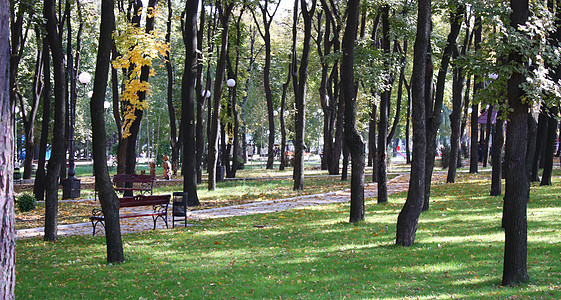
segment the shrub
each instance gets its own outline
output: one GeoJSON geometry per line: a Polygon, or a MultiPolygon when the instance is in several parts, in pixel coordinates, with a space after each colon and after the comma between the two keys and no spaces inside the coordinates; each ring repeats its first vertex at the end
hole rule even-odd
{"type": "Polygon", "coordinates": [[[35,209],[37,201],[36,200],[34,196],[27,193],[25,193],[18,197],[16,202],[18,208],[20,212],[26,212],[35,209]]]}

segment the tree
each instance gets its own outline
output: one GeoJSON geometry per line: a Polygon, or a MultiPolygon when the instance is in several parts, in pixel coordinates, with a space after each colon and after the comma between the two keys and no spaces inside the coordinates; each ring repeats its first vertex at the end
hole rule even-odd
{"type": "MultiPolygon", "coordinates": [[[[469,19],[465,21],[467,25],[463,44],[460,52],[456,47],[453,51],[454,67],[453,71],[452,106],[452,112],[450,115],[451,130],[450,145],[450,153],[448,167],[447,183],[451,183],[455,182],[457,165],[461,158],[460,153],[461,123],[461,115],[464,104],[464,98],[465,76],[463,73],[463,67],[458,62],[460,57],[465,57],[467,51],[469,40],[469,19]]],[[[465,7],[463,4],[459,4],[459,11],[465,11],[465,7]]]]}
{"type": "MultiPolygon", "coordinates": [[[[428,88],[424,91],[428,94],[425,100],[426,106],[426,141],[425,186],[425,194],[424,198],[423,211],[429,210],[429,205],[432,176],[435,161],[436,151],[436,141],[437,133],[441,123],[441,117],[447,71],[453,51],[457,46],[457,40],[461,27],[465,7],[456,3],[450,6],[451,13],[450,22],[450,32],[448,35],[446,45],[443,52],[439,71],[437,76],[436,87],[434,94],[434,101],[431,90],[428,88]]],[[[425,84],[432,86],[431,76],[429,76],[425,84]]],[[[432,63],[428,66],[432,68],[432,63]]]]}
{"type": "Polygon", "coordinates": [[[403,246],[410,246],[414,243],[417,227],[418,219],[423,208],[425,192],[425,178],[426,138],[425,107],[425,74],[427,66],[427,55],[430,41],[431,25],[431,0],[418,0],[417,34],[414,46],[413,69],[411,81],[412,109],[413,135],[413,149],[411,166],[410,183],[406,201],[398,217],[396,237],[396,244],[403,246]]]}
{"type": "Polygon", "coordinates": [[[55,0],[45,0],[43,13],[46,20],[46,30],[52,57],[53,65],[55,106],[54,109],[54,121],[51,156],[48,164],[46,178],[45,220],[45,234],[44,239],[47,241],[56,241],[57,237],[58,197],[58,179],[62,165],[65,160],[64,132],[66,115],[66,91],[65,62],[61,39],[59,33],[58,25],[55,6],[55,0]]]}
{"type": "Polygon", "coordinates": [[[183,168],[182,173],[184,177],[183,190],[188,193],[189,203],[196,205],[200,205],[197,193],[196,159],[195,126],[195,89],[197,61],[196,62],[197,36],[197,14],[198,0],[191,0],[186,1],[185,12],[184,40],[186,48],[185,57],[185,64],[182,82],[182,112],[183,140],[184,149],[183,154],[183,168]]]}
{"type": "MultiPolygon", "coordinates": [[[[503,222],[505,233],[504,263],[502,285],[511,285],[525,282],[529,279],[527,268],[527,222],[526,209],[529,198],[530,188],[526,163],[527,135],[528,104],[523,101],[524,92],[521,85],[525,82],[525,76],[521,71],[517,70],[509,77],[507,90],[508,96],[508,105],[510,112],[506,136],[506,152],[505,156],[506,170],[506,175],[503,222]]],[[[529,10],[528,5],[528,0],[511,0],[510,4],[512,11],[510,15],[510,26],[514,32],[519,32],[519,26],[525,24],[528,19],[529,10]]],[[[523,56],[517,52],[511,52],[508,57],[508,62],[520,66],[523,62],[523,56]]]]}
{"type": "MultiPolygon", "coordinates": [[[[169,120],[170,128],[170,132],[171,160],[173,174],[177,175],[179,164],[179,160],[180,150],[183,144],[182,143],[183,131],[180,125],[178,130],[176,118],[176,112],[173,100],[174,72],[170,56],[170,52],[168,48],[165,57],[165,64],[168,78],[167,93],[167,101],[169,120]]],[[[166,43],[171,44],[171,38],[173,14],[172,1],[168,0],[167,2],[168,10],[168,16],[166,30],[166,43]]]]}
{"type": "Polygon", "coordinates": [[[9,73],[10,63],[10,34],[9,30],[10,14],[10,3],[6,0],[0,1],[0,129],[0,141],[0,158],[4,163],[0,164],[0,199],[0,298],[5,299],[15,299],[15,260],[16,256],[15,249],[16,242],[15,235],[13,176],[14,139],[13,134],[15,102],[10,97],[10,77],[9,73]]]}
{"type": "Polygon", "coordinates": [[[267,109],[269,128],[268,151],[268,158],[266,168],[269,169],[273,169],[274,155],[275,157],[274,146],[275,127],[274,129],[273,98],[270,83],[271,53],[271,39],[270,28],[274,17],[280,5],[280,0],[277,3],[272,13],[270,13],[268,7],[269,1],[266,0],[262,3],[258,3],[257,5],[261,11],[263,26],[262,30],[257,19],[254,9],[251,10],[253,18],[257,27],[257,28],[265,43],[265,65],[263,71],[263,82],[267,105],[267,109]]]}
{"type": "Polygon", "coordinates": [[[356,127],[357,104],[356,103],[356,83],[354,79],[354,70],[353,66],[354,60],[354,44],[357,34],[359,14],[359,0],[349,0],[347,7],[347,24],[343,38],[342,46],[343,52],[341,67],[341,82],[345,104],[345,139],[350,151],[352,163],[351,186],[351,199],[350,222],[355,223],[364,220],[364,172],[365,166],[364,143],[361,136],[356,127]]]}
{"type": "Polygon", "coordinates": [[[299,67],[294,66],[293,74],[298,73],[297,80],[293,78],[293,82],[298,86],[295,89],[295,137],[294,144],[295,148],[293,177],[294,181],[294,190],[303,190],[304,184],[304,137],[305,121],[306,99],[306,92],[308,72],[309,57],[311,50],[310,43],[311,45],[312,21],[316,7],[316,0],[313,0],[309,9],[305,0],[300,1],[304,23],[304,33],[303,48],[299,67]]]}
{"type": "Polygon", "coordinates": [[[105,123],[104,102],[108,77],[112,43],[112,34],[115,28],[114,5],[114,0],[102,0],[102,6],[100,30],[99,42],[93,91],[93,94],[90,100],[90,110],[92,118],[92,138],[95,179],[99,192],[99,197],[105,220],[105,225],[107,248],[107,261],[110,263],[118,263],[125,261],[120,228],[119,209],[119,201],[112,184],[107,167],[106,144],[106,134],[105,123]]]}
{"type": "Polygon", "coordinates": [[[215,74],[214,91],[214,100],[212,112],[212,117],[210,120],[211,126],[211,130],[208,141],[209,145],[208,146],[209,151],[208,160],[208,190],[216,190],[216,172],[218,153],[218,139],[219,121],[221,106],[222,90],[225,73],[229,34],[228,30],[231,12],[235,3],[222,3],[220,0],[217,5],[219,12],[222,31],[221,36],[221,43],[220,52],[215,74]]]}
{"type": "MultiPolygon", "coordinates": [[[[384,83],[385,87],[381,93],[380,102],[380,114],[378,126],[377,154],[374,159],[377,159],[377,175],[378,203],[385,203],[388,201],[387,196],[387,157],[388,137],[389,111],[393,81],[393,75],[389,72],[390,64],[386,65],[387,77],[384,83]]],[[[390,55],[389,16],[389,5],[386,4],[381,7],[382,31],[382,42],[381,44],[384,54],[388,56],[390,55]]]]}
{"type": "Polygon", "coordinates": [[[37,200],[43,200],[45,195],[45,170],[46,156],[50,118],[51,94],[50,58],[50,54],[48,41],[46,37],[42,37],[42,41],[44,58],[43,61],[43,77],[44,85],[42,97],[43,107],[40,144],[38,164],[34,185],[34,194],[37,200]]]}
{"type": "MultiPolygon", "coordinates": [[[[471,139],[470,162],[470,173],[478,173],[478,145],[479,147],[478,138],[478,130],[474,130],[479,128],[478,118],[479,116],[479,104],[475,100],[472,104],[472,111],[470,123],[472,128],[471,133],[471,139]]],[[[476,52],[481,51],[482,19],[481,15],[476,15],[475,19],[474,30],[474,48],[476,52]]],[[[481,76],[477,75],[476,74],[474,82],[473,93],[476,94],[481,90],[483,84],[481,80],[481,76]]]]}

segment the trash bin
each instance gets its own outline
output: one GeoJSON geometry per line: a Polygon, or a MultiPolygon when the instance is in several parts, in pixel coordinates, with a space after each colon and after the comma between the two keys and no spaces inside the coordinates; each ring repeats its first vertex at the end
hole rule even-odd
{"type": "Polygon", "coordinates": [[[175,226],[176,218],[180,223],[180,221],[184,220],[184,225],[186,228],[187,223],[186,222],[187,218],[186,215],[187,209],[188,193],[186,192],[173,192],[172,211],[172,228],[176,227],[175,226]]]}

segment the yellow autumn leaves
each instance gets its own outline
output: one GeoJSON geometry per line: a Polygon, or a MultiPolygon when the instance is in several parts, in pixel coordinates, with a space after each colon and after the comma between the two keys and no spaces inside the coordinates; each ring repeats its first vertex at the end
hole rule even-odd
{"type": "Polygon", "coordinates": [[[112,61],[113,68],[126,70],[125,73],[127,77],[125,81],[125,85],[120,97],[120,101],[125,104],[125,110],[123,113],[123,138],[130,136],[130,127],[136,118],[135,111],[147,109],[148,105],[145,97],[140,98],[139,94],[144,93],[148,96],[151,92],[149,82],[140,80],[143,67],[150,67],[148,78],[155,75],[154,69],[150,68],[154,60],[161,56],[165,57],[170,45],[164,41],[164,34],[154,29],[148,33],[142,28],[128,22],[121,22],[119,27],[113,34],[117,50],[121,55],[112,61]]]}

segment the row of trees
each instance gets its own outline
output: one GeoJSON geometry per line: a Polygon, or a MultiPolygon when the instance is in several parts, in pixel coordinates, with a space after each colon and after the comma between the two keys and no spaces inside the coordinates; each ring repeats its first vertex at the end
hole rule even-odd
{"type": "MultiPolygon", "coordinates": [[[[248,120],[243,120],[245,104],[250,103],[252,92],[262,90],[265,99],[269,133],[267,168],[273,168],[275,135],[275,111],[279,113],[281,133],[281,169],[286,166],[287,122],[285,111],[291,112],[294,153],[294,189],[304,189],[303,159],[306,139],[306,111],[314,98],[324,114],[322,167],[338,175],[342,154],[345,171],[350,156],[352,164],[350,222],[358,222],[364,219],[365,126],[368,130],[369,161],[374,167],[373,179],[378,182],[378,203],[387,202],[387,146],[401,126],[409,139],[410,119],[413,126],[412,172],[408,198],[398,220],[396,243],[405,246],[414,244],[417,221],[422,211],[430,208],[430,181],[434,167],[437,136],[447,93],[451,94],[451,151],[448,182],[454,182],[461,137],[466,131],[468,107],[472,108],[472,149],[470,172],[477,172],[477,118],[480,102],[498,108],[502,119],[507,121],[505,217],[504,224],[506,235],[504,284],[525,281],[525,204],[529,196],[529,171],[542,158],[546,162],[545,185],[551,173],[558,98],[555,48],[558,44],[555,14],[559,12],[558,2],[548,2],[548,6],[535,5],[531,20],[527,1],[513,0],[510,5],[486,1],[432,3],[428,1],[385,3],[295,0],[291,16],[285,16],[286,25],[274,21],[281,2],[240,3],[233,1],[200,2],[187,0],[181,13],[174,13],[174,4],[168,0],[165,30],[160,30],[157,20],[162,14],[157,2],[150,0],[145,8],[142,1],[116,2],[105,0],[101,3],[101,21],[98,36],[95,78],[90,106],[94,167],[103,210],[107,220],[108,262],[120,262],[123,258],[118,218],[118,202],[107,172],[105,101],[110,98],[119,140],[117,156],[119,173],[135,173],[138,136],[149,99],[150,81],[158,61],[164,61],[166,101],[169,114],[169,134],[174,170],[178,169],[181,150],[185,192],[197,203],[196,183],[201,181],[203,153],[207,152],[208,189],[216,189],[216,168],[219,152],[228,177],[235,176],[246,135],[248,120]],[[527,143],[528,136],[539,136],[528,130],[528,107],[540,106],[543,113],[535,132],[546,133],[538,143],[527,143]],[[272,48],[273,33],[282,39],[284,30],[292,42],[290,48],[272,48]],[[436,6],[449,24],[433,21],[431,15],[436,6]],[[222,83],[230,77],[238,84],[229,89],[222,83]],[[285,79],[281,86],[270,78],[272,73],[285,79]],[[451,88],[446,88],[449,67],[453,71],[451,88]],[[413,56],[408,51],[408,43],[415,39],[413,56]],[[401,110],[402,98],[408,98],[407,110],[401,110]],[[181,61],[178,49],[184,49],[185,55],[181,61]],[[256,74],[263,78],[255,84],[256,74]],[[294,101],[288,100],[291,89],[294,101]],[[273,73],[272,63],[279,67],[273,73]]],[[[27,153],[33,153],[35,118],[42,111],[41,142],[35,194],[42,199],[41,182],[45,183],[46,215],[45,240],[56,241],[56,226],[58,181],[64,169],[68,122],[68,107],[77,100],[76,80],[80,65],[86,9],[96,10],[91,4],[46,0],[42,3],[13,2],[11,8],[10,104],[19,103],[25,128],[27,153]],[[34,71],[26,70],[20,61],[34,51],[28,44],[36,46],[34,71]],[[45,153],[48,143],[52,150],[46,174],[43,170],[45,153]],[[35,33],[34,43],[26,43],[30,31],[35,33]]],[[[502,122],[497,122],[493,140],[493,158],[502,157],[502,122]]],[[[500,193],[500,159],[493,159],[493,193],[500,193]]]]}

